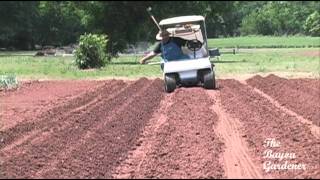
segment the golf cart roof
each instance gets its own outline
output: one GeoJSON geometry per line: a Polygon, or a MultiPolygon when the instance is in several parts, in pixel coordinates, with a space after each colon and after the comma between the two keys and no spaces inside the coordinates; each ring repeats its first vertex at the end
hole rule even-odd
{"type": "Polygon", "coordinates": [[[159,25],[166,25],[175,24],[184,23],[200,21],[204,21],[204,17],[202,16],[197,15],[194,15],[190,16],[184,16],[176,17],[165,19],[160,21],[159,25]]]}
{"type": "Polygon", "coordinates": [[[194,25],[190,24],[189,26],[185,25],[181,27],[168,28],[166,29],[170,34],[171,37],[179,37],[183,39],[188,40],[197,39],[203,43],[203,38],[202,33],[200,29],[200,25],[194,25]]]}

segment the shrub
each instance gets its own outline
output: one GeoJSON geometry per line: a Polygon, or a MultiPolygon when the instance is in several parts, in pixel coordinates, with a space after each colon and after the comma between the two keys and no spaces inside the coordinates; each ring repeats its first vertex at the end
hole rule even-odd
{"type": "Polygon", "coordinates": [[[0,90],[7,89],[11,89],[16,88],[18,87],[18,83],[17,79],[15,75],[11,75],[12,74],[8,75],[1,75],[0,78],[0,90]]]}
{"type": "Polygon", "coordinates": [[[320,36],[320,14],[316,11],[314,12],[307,17],[309,18],[307,18],[305,23],[303,27],[304,27],[304,28],[307,33],[308,34],[312,36],[320,36]]]}
{"type": "Polygon", "coordinates": [[[76,65],[81,69],[96,68],[100,68],[106,64],[107,53],[106,52],[106,47],[108,39],[107,40],[107,35],[103,35],[93,34],[89,33],[91,34],[85,34],[80,36],[79,46],[76,50],[75,55],[76,56],[75,61],[76,65]]]}

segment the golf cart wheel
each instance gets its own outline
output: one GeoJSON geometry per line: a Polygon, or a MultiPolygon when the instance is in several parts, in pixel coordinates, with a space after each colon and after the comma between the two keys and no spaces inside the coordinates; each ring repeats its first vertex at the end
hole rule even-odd
{"type": "Polygon", "coordinates": [[[169,93],[174,91],[176,87],[176,80],[174,75],[170,74],[166,75],[165,76],[165,91],[169,93]]]}
{"type": "Polygon", "coordinates": [[[213,71],[210,70],[206,71],[203,73],[204,87],[206,89],[215,89],[215,75],[213,70],[211,70],[213,71]]]}

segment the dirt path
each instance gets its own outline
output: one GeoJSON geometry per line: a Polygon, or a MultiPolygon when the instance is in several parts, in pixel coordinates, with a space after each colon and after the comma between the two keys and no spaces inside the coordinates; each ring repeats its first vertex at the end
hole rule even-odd
{"type": "Polygon", "coordinates": [[[31,116],[35,117],[40,114],[45,112],[51,108],[58,105],[58,104],[62,104],[77,95],[94,89],[104,83],[97,81],[42,81],[44,82],[37,81],[32,82],[23,82],[18,89],[14,91],[4,92],[0,92],[0,130],[10,128],[23,121],[31,116]]]}
{"type": "MultiPolygon", "coordinates": [[[[124,86],[126,84],[122,81],[111,81],[101,85],[100,87],[87,91],[79,95],[75,95],[66,102],[59,102],[62,103],[38,115],[32,115],[24,119],[24,121],[10,128],[4,129],[0,131],[1,139],[0,149],[4,146],[10,145],[13,141],[15,144],[19,144],[25,140],[30,140],[26,142],[29,143],[33,139],[38,137],[39,139],[38,133],[43,133],[58,129],[64,127],[69,124],[60,120],[64,118],[68,118],[74,114],[78,115],[85,111],[91,110],[85,107],[90,102],[105,98],[109,95],[115,90],[114,87],[120,86],[124,86]],[[108,89],[106,93],[101,93],[105,87],[108,89]],[[37,131],[37,133],[34,132],[37,131]]],[[[95,108],[95,106],[92,107],[95,108]]]]}
{"type": "Polygon", "coordinates": [[[166,99],[170,102],[162,106],[154,119],[155,124],[150,126],[145,132],[146,136],[141,141],[141,146],[137,150],[132,152],[131,158],[122,165],[120,165],[118,170],[115,174],[115,178],[220,178],[224,177],[224,172],[222,166],[219,161],[220,155],[222,151],[223,144],[216,135],[214,128],[217,122],[217,116],[211,109],[213,102],[203,89],[195,88],[183,88],[177,90],[166,99]]]}
{"type": "MultiPolygon", "coordinates": [[[[310,120],[306,119],[293,111],[292,111],[288,109],[284,106],[282,106],[279,102],[275,100],[271,97],[258,89],[252,87],[254,91],[266,99],[276,107],[278,108],[287,114],[291,116],[293,116],[302,123],[306,124],[309,128],[311,132],[315,137],[316,138],[320,139],[320,127],[314,124],[310,120]]],[[[243,80],[242,84],[246,85],[248,84],[244,81],[243,80]]]]}
{"type": "Polygon", "coordinates": [[[257,157],[260,157],[260,162],[265,165],[259,168],[267,175],[272,175],[273,177],[288,178],[320,177],[319,164],[315,159],[319,159],[319,155],[320,141],[314,137],[309,128],[295,117],[284,112],[275,106],[251,88],[235,80],[225,80],[220,83],[222,87],[221,94],[222,105],[230,115],[239,119],[242,123],[245,129],[246,138],[251,152],[255,153],[257,157]],[[267,167],[267,164],[278,164],[282,165],[287,162],[288,164],[305,165],[307,169],[293,170],[275,170],[265,171],[267,167]],[[278,158],[270,158],[265,153],[270,150],[272,150],[277,153],[294,153],[294,158],[287,158],[279,162],[278,158]],[[276,148],[265,146],[266,139],[274,139],[281,142],[281,146],[276,148]]]}
{"type": "Polygon", "coordinates": [[[270,75],[264,78],[260,76],[256,76],[247,80],[248,84],[262,91],[278,101],[282,105],[295,112],[307,119],[311,120],[315,125],[320,126],[320,110],[319,112],[320,106],[320,79],[315,80],[311,83],[304,81],[300,80],[300,81],[305,82],[301,85],[299,85],[299,80],[292,81],[287,80],[289,79],[280,78],[274,75],[270,75]]]}
{"type": "Polygon", "coordinates": [[[135,81],[107,80],[87,84],[82,82],[78,85],[66,85],[66,82],[38,82],[9,93],[0,95],[7,108],[0,116],[5,118],[5,128],[0,129],[0,178],[251,178],[320,178],[319,150],[320,146],[318,119],[316,117],[318,112],[318,79],[303,79],[289,80],[274,76],[262,77],[257,76],[246,81],[232,79],[218,80],[219,90],[206,90],[200,87],[180,88],[169,94],[163,92],[163,81],[159,79],[150,79],[142,78],[135,81]],[[277,142],[277,147],[266,144],[271,140],[277,142]],[[303,169],[288,169],[289,166],[303,167],[303,169]],[[64,85],[67,89],[65,93],[61,93],[64,85]],[[12,116],[14,123],[7,123],[12,116]],[[13,102],[21,96],[21,101],[13,102]]]}
{"type": "Polygon", "coordinates": [[[103,120],[97,128],[91,130],[92,136],[82,141],[80,147],[71,152],[69,156],[58,159],[59,161],[56,166],[42,173],[42,177],[67,177],[72,174],[76,177],[94,177],[98,178],[105,177],[110,177],[114,167],[118,165],[127,156],[127,152],[133,147],[137,139],[140,135],[141,130],[160,101],[162,94],[163,94],[161,90],[162,84],[159,79],[152,82],[143,79],[139,83],[135,83],[114,100],[118,100],[114,110],[103,110],[106,115],[102,115],[102,111],[96,114],[95,117],[103,120]],[[119,102],[119,98],[125,99],[128,101],[124,103],[119,102]]]}
{"type": "Polygon", "coordinates": [[[113,177],[118,179],[131,178],[143,178],[143,176],[139,175],[139,171],[140,173],[142,164],[146,162],[147,158],[147,154],[149,155],[152,151],[153,146],[157,143],[157,135],[163,126],[168,123],[167,111],[169,111],[169,107],[173,104],[174,93],[171,94],[167,94],[161,102],[160,107],[153,115],[149,122],[146,126],[141,137],[138,141],[136,145],[136,149],[128,153],[128,157],[122,164],[118,166],[113,175],[113,177]]]}
{"type": "Polygon", "coordinates": [[[215,100],[215,104],[212,107],[213,111],[217,113],[219,120],[218,124],[215,129],[219,136],[223,141],[225,145],[222,161],[223,162],[226,175],[227,178],[235,179],[233,178],[248,179],[256,179],[267,178],[263,177],[262,173],[258,167],[262,165],[253,162],[248,146],[243,137],[247,136],[243,133],[241,122],[237,119],[232,117],[222,109],[221,96],[219,91],[207,91],[210,97],[215,100]]]}
{"type": "MultiPolygon", "coordinates": [[[[161,91],[162,83],[159,79],[152,82],[146,79],[142,79],[122,90],[118,91],[122,85],[118,84],[118,88],[113,90],[108,88],[108,86],[101,90],[101,94],[107,95],[99,103],[91,105],[86,111],[75,112],[68,115],[47,120],[45,128],[48,131],[39,135],[37,139],[30,140],[14,148],[8,152],[1,152],[1,157],[4,157],[4,161],[1,165],[1,169],[6,177],[35,177],[39,176],[52,177],[67,177],[71,175],[74,177],[85,177],[89,176],[100,177],[107,177],[114,165],[125,156],[127,151],[138,136],[140,129],[149,118],[150,115],[160,101],[163,92],[161,91]],[[101,158],[105,158],[109,161],[115,159],[107,166],[100,166],[94,161],[101,158]],[[79,139],[83,139],[81,146],[72,150],[72,146],[77,146],[79,139]],[[100,127],[87,137],[93,127],[100,127]],[[50,126],[50,121],[56,122],[56,125],[50,126]],[[57,168],[51,168],[52,161],[57,168]],[[87,171],[86,168],[96,166],[87,171]],[[109,145],[114,147],[108,150],[109,145]],[[44,167],[49,168],[43,172],[44,167]],[[130,103],[127,101],[134,98],[130,103]],[[122,104],[126,107],[121,109],[122,104]],[[120,111],[113,111],[120,108],[120,111]],[[66,157],[63,154],[71,155],[66,157]],[[106,119],[109,115],[111,119],[106,119]],[[118,154],[113,154],[115,150],[118,154]],[[107,90],[111,90],[112,94],[107,90]]],[[[11,134],[7,132],[2,132],[5,134],[11,134]]],[[[11,132],[18,132],[13,129],[11,132]]],[[[42,128],[33,128],[37,130],[42,128]]]]}

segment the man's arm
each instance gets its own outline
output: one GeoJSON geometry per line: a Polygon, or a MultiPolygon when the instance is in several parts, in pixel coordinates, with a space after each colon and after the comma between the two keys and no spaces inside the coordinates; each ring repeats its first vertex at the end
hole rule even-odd
{"type": "Polygon", "coordinates": [[[140,60],[140,64],[145,64],[147,60],[151,59],[157,55],[154,51],[152,51],[149,53],[140,60]]]}
{"type": "Polygon", "coordinates": [[[161,43],[157,43],[153,51],[152,51],[142,58],[140,61],[141,64],[145,64],[147,60],[151,59],[157,55],[157,54],[161,53],[161,43]]]}

